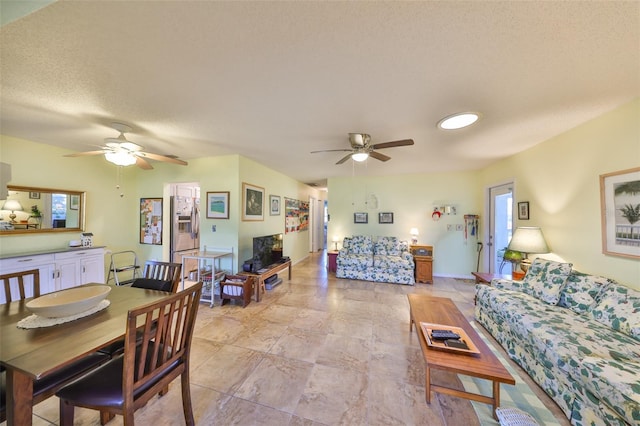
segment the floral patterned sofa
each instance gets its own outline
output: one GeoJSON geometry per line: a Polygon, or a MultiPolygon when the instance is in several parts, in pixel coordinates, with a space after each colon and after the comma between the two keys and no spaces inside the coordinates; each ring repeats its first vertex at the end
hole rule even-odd
{"type": "Polygon", "coordinates": [[[411,285],[415,284],[414,271],[414,263],[412,255],[408,252],[408,242],[400,241],[395,237],[378,237],[375,243],[370,236],[354,236],[345,238],[343,242],[343,248],[338,252],[336,277],[343,278],[411,285]]]}
{"type": "Polygon", "coordinates": [[[571,264],[554,262],[537,258],[522,281],[494,280],[490,286],[480,284],[476,286],[477,302],[475,310],[476,319],[496,338],[509,354],[556,402],[573,425],[640,425],[640,292],[618,284],[610,279],[572,271],[571,264]]]}

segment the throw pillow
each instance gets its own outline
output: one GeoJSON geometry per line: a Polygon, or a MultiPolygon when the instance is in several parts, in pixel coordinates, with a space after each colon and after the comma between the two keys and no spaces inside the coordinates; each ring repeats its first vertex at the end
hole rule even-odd
{"type": "Polygon", "coordinates": [[[556,305],[559,301],[561,288],[565,283],[571,271],[572,263],[562,263],[540,258],[536,258],[530,267],[523,280],[523,291],[528,294],[545,302],[552,305],[556,305]]]}
{"type": "Polygon", "coordinates": [[[612,281],[607,278],[583,273],[573,270],[569,276],[564,286],[561,290],[558,306],[568,308],[579,314],[588,314],[599,298],[599,296],[603,291],[612,281]]]}
{"type": "Polygon", "coordinates": [[[636,339],[640,341],[640,291],[635,290],[615,283],[612,283],[609,287],[604,290],[597,305],[591,310],[591,314],[595,320],[612,328],[636,339]]]}

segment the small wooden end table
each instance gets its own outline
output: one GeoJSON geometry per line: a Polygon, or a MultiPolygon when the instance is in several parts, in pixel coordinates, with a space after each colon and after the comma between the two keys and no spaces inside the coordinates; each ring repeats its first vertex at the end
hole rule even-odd
{"type": "Polygon", "coordinates": [[[409,294],[410,314],[410,332],[415,324],[417,333],[425,362],[426,403],[430,404],[431,398],[431,391],[468,399],[492,405],[494,418],[497,418],[494,411],[500,404],[500,383],[515,385],[515,380],[458,309],[451,299],[417,294],[409,294]],[[430,347],[427,343],[420,326],[420,322],[443,324],[462,328],[480,351],[478,355],[463,354],[430,347]],[[486,396],[431,383],[431,369],[438,369],[480,378],[492,381],[493,387],[492,396],[486,396]]]}
{"type": "Polygon", "coordinates": [[[332,251],[327,251],[327,258],[328,256],[327,267],[329,272],[334,272],[334,274],[337,270],[337,257],[339,252],[338,251],[330,250],[332,251]]]}
{"type": "Polygon", "coordinates": [[[262,273],[240,272],[239,271],[238,275],[243,275],[250,276],[254,280],[255,290],[255,298],[256,302],[260,302],[260,291],[265,292],[265,280],[278,273],[283,271],[288,270],[288,280],[291,280],[291,260],[281,263],[280,263],[273,267],[262,273]]]}

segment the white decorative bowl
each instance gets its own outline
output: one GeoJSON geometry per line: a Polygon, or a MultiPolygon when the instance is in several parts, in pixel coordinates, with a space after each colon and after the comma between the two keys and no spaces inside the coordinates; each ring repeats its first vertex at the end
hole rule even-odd
{"type": "Polygon", "coordinates": [[[47,294],[32,300],[26,304],[27,309],[33,313],[43,317],[51,317],[55,318],[71,316],[83,312],[92,308],[105,299],[111,290],[111,287],[106,285],[99,285],[95,286],[88,286],[78,287],[47,294]]]}

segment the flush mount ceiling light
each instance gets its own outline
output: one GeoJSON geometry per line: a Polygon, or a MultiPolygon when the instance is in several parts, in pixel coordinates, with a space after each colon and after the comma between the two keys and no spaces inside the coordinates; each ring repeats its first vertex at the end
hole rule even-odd
{"type": "Polygon", "coordinates": [[[439,121],[437,125],[438,128],[446,130],[454,130],[463,128],[469,126],[473,124],[480,118],[480,114],[475,112],[465,112],[461,113],[457,113],[446,117],[439,121]]]}

